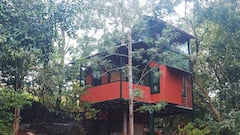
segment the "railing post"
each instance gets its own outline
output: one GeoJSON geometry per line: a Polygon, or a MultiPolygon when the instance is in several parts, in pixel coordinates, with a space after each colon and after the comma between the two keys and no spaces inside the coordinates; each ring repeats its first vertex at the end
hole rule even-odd
{"type": "Polygon", "coordinates": [[[120,99],[122,99],[122,69],[119,70],[120,74],[120,99]]]}
{"type": "Polygon", "coordinates": [[[119,63],[120,67],[119,65],[120,69],[119,68],[120,75],[120,97],[122,100],[122,69],[123,63],[122,56],[120,56],[120,65],[119,63]]]}

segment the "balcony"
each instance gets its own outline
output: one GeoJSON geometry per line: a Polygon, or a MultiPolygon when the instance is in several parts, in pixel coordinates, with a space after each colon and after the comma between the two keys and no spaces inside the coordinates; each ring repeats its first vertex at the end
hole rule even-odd
{"type": "MultiPolygon", "coordinates": [[[[129,97],[128,84],[128,82],[124,81],[118,81],[110,83],[109,83],[93,87],[87,89],[87,93],[81,98],[81,100],[90,102],[91,103],[95,103],[109,101],[120,99],[125,99],[126,101],[129,97]]],[[[134,101],[150,103],[152,103],[152,101],[150,99],[150,87],[139,85],[133,84],[133,88],[136,89],[140,89],[142,92],[143,97],[141,98],[134,98],[134,101]]]]}

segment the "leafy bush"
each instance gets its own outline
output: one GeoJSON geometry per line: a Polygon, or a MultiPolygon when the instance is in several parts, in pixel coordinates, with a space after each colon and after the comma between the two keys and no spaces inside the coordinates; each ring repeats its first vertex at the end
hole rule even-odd
{"type": "Polygon", "coordinates": [[[177,135],[208,135],[210,131],[208,130],[210,129],[206,128],[201,129],[197,127],[194,126],[193,123],[188,123],[188,124],[183,127],[185,128],[179,128],[179,134],[177,135]]]}
{"type": "Polygon", "coordinates": [[[25,105],[27,104],[31,104],[30,99],[31,99],[30,95],[29,95],[25,93],[21,92],[21,90],[16,91],[12,89],[8,88],[0,88],[0,125],[0,134],[4,135],[8,135],[12,134],[13,128],[14,112],[14,108],[21,108],[25,105]]]}

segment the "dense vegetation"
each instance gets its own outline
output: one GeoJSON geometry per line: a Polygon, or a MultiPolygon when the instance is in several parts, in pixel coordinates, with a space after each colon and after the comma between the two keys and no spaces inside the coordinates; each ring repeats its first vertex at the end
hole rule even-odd
{"type": "MultiPolygon", "coordinates": [[[[43,104],[50,110],[54,112],[62,111],[77,120],[85,118],[94,118],[97,110],[91,109],[88,104],[76,102],[83,92],[85,92],[85,88],[79,88],[79,65],[83,63],[94,63],[97,59],[87,60],[86,56],[98,52],[106,51],[114,53],[114,45],[126,42],[129,36],[128,29],[134,25],[137,32],[141,32],[144,25],[144,16],[149,15],[159,19],[167,19],[175,25],[180,27],[193,34],[194,38],[191,44],[192,55],[186,57],[191,60],[193,71],[194,110],[191,116],[174,116],[156,119],[156,124],[170,131],[178,131],[177,133],[181,135],[189,134],[193,135],[207,134],[212,135],[240,134],[240,98],[239,83],[240,75],[239,71],[240,67],[240,48],[239,44],[240,26],[240,3],[234,0],[155,0],[142,4],[140,1],[134,0],[129,3],[123,0],[119,2],[112,0],[99,1],[91,0],[62,1],[42,0],[37,1],[33,0],[3,0],[0,4],[0,74],[1,79],[0,98],[0,134],[11,134],[12,130],[13,121],[18,121],[19,117],[14,117],[14,113],[25,104],[30,104],[26,96],[43,104]],[[181,3],[184,15],[179,14],[173,9],[181,3]],[[74,112],[86,112],[80,117],[74,112]],[[170,16],[178,17],[177,21],[170,16]]],[[[136,52],[134,56],[138,56],[136,52]]]]}

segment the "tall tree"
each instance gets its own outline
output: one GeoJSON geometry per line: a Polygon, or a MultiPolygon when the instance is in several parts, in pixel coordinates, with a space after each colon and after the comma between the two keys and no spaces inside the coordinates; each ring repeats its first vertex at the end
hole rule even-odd
{"type": "MultiPolygon", "coordinates": [[[[68,65],[70,61],[74,61],[76,64],[76,57],[79,57],[78,49],[72,44],[76,43],[76,40],[82,37],[81,33],[91,29],[92,25],[91,24],[95,21],[88,16],[92,16],[94,5],[94,1],[84,1],[80,0],[74,1],[64,1],[66,0],[58,1],[51,1],[51,0],[44,3],[48,8],[49,10],[47,13],[51,16],[52,20],[52,30],[54,34],[52,41],[54,45],[53,50],[53,54],[48,64],[43,67],[38,67],[39,69],[37,70],[38,74],[35,81],[40,87],[40,92],[36,92],[37,96],[40,96],[40,99],[47,100],[46,96],[49,97],[51,104],[53,108],[57,107],[59,111],[61,106],[63,95],[64,97],[63,93],[65,93],[68,86],[67,82],[78,78],[75,76],[69,77],[67,72],[68,68],[67,63],[68,65]],[[50,81],[45,81],[47,77],[50,81]]],[[[83,47],[85,42],[87,43],[86,39],[84,39],[79,48],[83,47]]]]}
{"type": "MultiPolygon", "coordinates": [[[[29,69],[41,63],[47,63],[52,50],[52,42],[51,42],[53,35],[51,21],[51,19],[46,12],[47,10],[45,6],[42,1],[15,1],[3,0],[0,5],[1,31],[1,35],[2,39],[0,43],[1,44],[0,48],[1,52],[0,59],[2,75],[7,79],[7,85],[13,85],[14,89],[17,90],[22,88],[22,84],[24,77],[28,74],[29,69]]],[[[20,109],[16,107],[15,112],[14,126],[16,135],[18,134],[19,123],[20,113],[20,109]]]]}
{"type": "Polygon", "coordinates": [[[208,117],[200,116],[206,119],[203,121],[211,126],[211,134],[236,134],[240,131],[234,127],[240,123],[236,121],[240,118],[236,114],[240,113],[236,109],[240,107],[235,103],[239,101],[238,83],[239,79],[238,75],[239,65],[238,53],[239,49],[238,41],[239,25],[239,2],[233,1],[220,0],[218,1],[192,1],[189,3],[193,5],[193,14],[183,19],[190,27],[195,37],[194,47],[195,55],[193,56],[194,76],[196,94],[195,98],[196,110],[201,111],[197,108],[202,108],[203,114],[208,117]],[[206,104],[209,108],[203,109],[206,104]]]}

